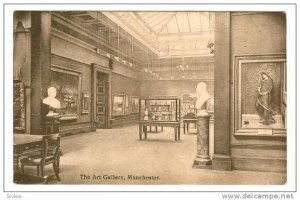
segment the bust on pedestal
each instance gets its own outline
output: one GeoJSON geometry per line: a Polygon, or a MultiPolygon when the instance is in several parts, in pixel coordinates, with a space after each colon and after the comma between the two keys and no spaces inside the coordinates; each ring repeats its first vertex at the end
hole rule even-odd
{"type": "Polygon", "coordinates": [[[49,110],[46,116],[46,135],[57,133],[59,133],[59,123],[60,116],[57,112],[57,110],[61,108],[61,105],[59,100],[55,98],[57,93],[56,90],[57,89],[53,87],[49,87],[51,88],[48,88],[48,97],[42,100],[44,101],[42,101],[47,107],[48,105],[48,110],[49,110]]]}
{"type": "Polygon", "coordinates": [[[197,86],[196,93],[197,91],[197,99],[195,107],[196,107],[197,129],[197,154],[193,164],[193,168],[210,168],[211,166],[211,160],[209,154],[209,120],[211,116],[206,112],[206,104],[208,100],[212,98],[210,94],[207,92],[206,85],[204,82],[200,82],[197,86]]]}

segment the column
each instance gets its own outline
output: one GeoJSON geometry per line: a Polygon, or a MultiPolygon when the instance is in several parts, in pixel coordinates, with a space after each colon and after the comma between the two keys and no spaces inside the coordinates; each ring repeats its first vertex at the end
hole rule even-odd
{"type": "Polygon", "coordinates": [[[47,90],[50,83],[51,57],[51,13],[47,12],[33,11],[31,14],[31,102],[30,106],[31,110],[31,114],[30,121],[31,119],[30,130],[30,134],[45,134],[45,117],[42,113],[42,105],[41,100],[47,96],[47,90]]]}
{"type": "Polygon", "coordinates": [[[209,120],[211,116],[209,115],[205,115],[201,116],[197,116],[197,154],[196,159],[195,159],[193,164],[193,168],[211,168],[211,164],[212,164],[209,154],[209,120]]]}
{"type": "Polygon", "coordinates": [[[215,101],[214,118],[214,153],[212,163],[212,169],[219,170],[231,170],[230,142],[230,123],[231,125],[230,116],[230,102],[231,98],[230,93],[230,89],[231,85],[230,80],[230,55],[230,12],[215,12],[215,52],[214,56],[215,60],[214,81],[214,97],[215,101]]]}

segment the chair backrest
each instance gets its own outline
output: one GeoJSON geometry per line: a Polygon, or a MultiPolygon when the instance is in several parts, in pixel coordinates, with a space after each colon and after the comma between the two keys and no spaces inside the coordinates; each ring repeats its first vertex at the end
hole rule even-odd
{"type": "Polygon", "coordinates": [[[47,136],[47,156],[57,156],[59,152],[60,144],[60,138],[59,133],[55,134],[52,134],[47,136]]]}
{"type": "Polygon", "coordinates": [[[43,157],[41,161],[43,163],[46,161],[44,160],[51,158],[56,159],[58,155],[60,152],[60,137],[58,132],[57,134],[53,134],[44,136],[43,138],[44,142],[44,146],[43,157]]]}

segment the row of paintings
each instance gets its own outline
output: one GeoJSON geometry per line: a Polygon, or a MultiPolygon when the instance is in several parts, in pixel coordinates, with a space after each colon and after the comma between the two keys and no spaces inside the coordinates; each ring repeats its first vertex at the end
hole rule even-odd
{"type": "Polygon", "coordinates": [[[124,94],[114,94],[113,97],[113,116],[116,116],[129,114],[138,113],[139,111],[139,97],[137,96],[131,96],[130,94],[126,93],[124,94]]]}

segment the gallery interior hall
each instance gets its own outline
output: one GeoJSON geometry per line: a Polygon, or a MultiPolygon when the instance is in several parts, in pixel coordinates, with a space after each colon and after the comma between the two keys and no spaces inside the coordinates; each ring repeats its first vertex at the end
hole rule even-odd
{"type": "Polygon", "coordinates": [[[287,183],[286,74],[286,14],[282,12],[219,12],[197,11],[77,11],[14,11],[13,16],[13,134],[13,145],[13,183],[18,184],[60,184],[139,185],[282,185],[287,183]]]}

